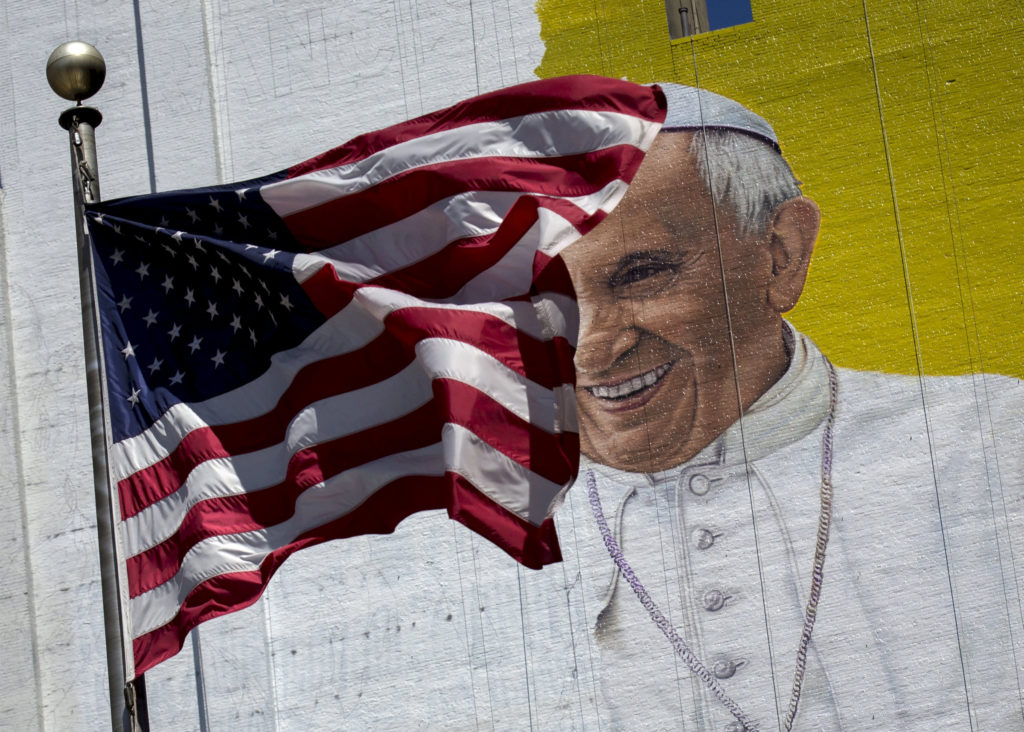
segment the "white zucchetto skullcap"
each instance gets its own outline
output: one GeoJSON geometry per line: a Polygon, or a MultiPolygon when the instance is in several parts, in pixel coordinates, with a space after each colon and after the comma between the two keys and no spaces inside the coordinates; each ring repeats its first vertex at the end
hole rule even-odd
{"type": "Polygon", "coordinates": [[[658,82],[667,100],[667,115],[662,128],[663,132],[709,128],[730,129],[745,133],[766,141],[779,151],[779,144],[775,132],[769,124],[761,117],[735,101],[707,90],[666,82],[658,82]]]}

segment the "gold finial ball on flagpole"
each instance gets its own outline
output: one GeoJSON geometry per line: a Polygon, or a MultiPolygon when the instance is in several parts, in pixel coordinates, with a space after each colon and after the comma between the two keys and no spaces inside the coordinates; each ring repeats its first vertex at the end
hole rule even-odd
{"type": "Polygon", "coordinates": [[[96,48],[86,42],[72,41],[61,44],[51,54],[47,62],[46,71],[48,83],[56,94],[68,100],[79,102],[92,96],[101,88],[105,79],[106,68],[104,58],[96,48]]]}

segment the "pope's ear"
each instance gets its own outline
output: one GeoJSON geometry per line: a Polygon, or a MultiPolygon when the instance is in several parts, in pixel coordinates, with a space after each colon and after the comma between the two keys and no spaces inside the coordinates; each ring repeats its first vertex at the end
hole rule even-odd
{"type": "Polygon", "coordinates": [[[820,224],[820,211],[816,203],[808,198],[802,196],[785,201],[776,208],[770,221],[770,240],[768,244],[772,259],[772,275],[767,292],[768,304],[779,313],[787,312],[795,306],[802,292],[820,224]]]}

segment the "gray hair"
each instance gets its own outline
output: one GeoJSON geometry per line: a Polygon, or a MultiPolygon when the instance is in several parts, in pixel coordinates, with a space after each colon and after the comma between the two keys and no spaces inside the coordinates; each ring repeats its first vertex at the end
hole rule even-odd
{"type": "Polygon", "coordinates": [[[772,145],[760,138],[731,129],[721,128],[705,128],[694,131],[689,152],[694,156],[700,177],[711,193],[716,204],[726,203],[733,214],[742,234],[749,236],[759,234],[768,224],[775,210],[781,203],[801,195],[800,184],[788,164],[772,145]]]}

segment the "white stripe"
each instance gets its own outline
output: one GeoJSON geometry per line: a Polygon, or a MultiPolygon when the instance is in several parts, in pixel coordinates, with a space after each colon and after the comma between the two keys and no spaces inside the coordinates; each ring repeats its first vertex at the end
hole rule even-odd
{"type": "Polygon", "coordinates": [[[278,484],[284,479],[290,459],[298,451],[389,422],[410,412],[432,399],[431,378],[448,378],[466,383],[485,393],[512,413],[550,433],[576,431],[573,388],[567,384],[552,391],[540,386],[511,370],[483,351],[462,342],[436,338],[422,340],[416,347],[418,359],[397,375],[362,389],[326,399],[303,408],[289,424],[284,441],[256,452],[201,462],[189,475],[178,490],[122,522],[127,556],[134,556],[170,538],[178,530],[188,511],[202,500],[259,491],[278,484]]]}
{"type": "Polygon", "coordinates": [[[441,378],[453,379],[467,384],[486,394],[521,419],[551,433],[560,431],[560,425],[556,423],[553,391],[546,388],[509,369],[485,352],[462,342],[436,338],[422,339],[416,346],[417,356],[429,373],[432,379],[441,378]]]}
{"type": "Polygon", "coordinates": [[[486,313],[538,339],[546,338],[544,325],[536,316],[529,302],[491,303],[460,307],[429,303],[396,291],[372,287],[358,290],[353,301],[319,328],[297,347],[275,354],[269,370],[253,381],[236,389],[195,404],[178,403],[169,408],[165,414],[144,432],[114,444],[110,451],[111,475],[117,482],[168,457],[189,432],[209,426],[241,422],[259,417],[273,409],[300,369],[314,362],[360,349],[383,331],[382,320],[393,311],[406,307],[421,307],[486,313]]]}
{"type": "MultiPolygon", "coordinates": [[[[314,275],[326,264],[332,264],[340,279],[360,283],[413,265],[437,253],[453,242],[461,239],[491,234],[497,231],[512,205],[521,197],[535,197],[544,200],[553,197],[529,192],[474,191],[442,200],[403,219],[337,245],[311,254],[299,253],[293,259],[293,274],[301,284],[314,275]]],[[[589,217],[599,210],[611,211],[629,186],[617,178],[591,194],[559,198],[577,206],[589,217]]],[[[544,245],[540,250],[552,256],[579,236],[575,232],[565,240],[544,245]]]]}
{"type": "Polygon", "coordinates": [[[469,191],[439,201],[404,218],[314,254],[297,254],[293,263],[293,271],[300,284],[326,263],[337,265],[340,278],[354,282],[364,282],[389,272],[401,269],[435,254],[453,241],[492,233],[498,229],[508,211],[523,193],[512,191],[469,191]]]}
{"type": "Polygon", "coordinates": [[[536,222],[499,261],[470,280],[456,293],[442,302],[456,304],[508,299],[529,291],[533,278],[533,262],[535,254],[545,242],[559,250],[579,238],[580,234],[572,223],[551,209],[539,208],[536,222]]]}
{"type": "Polygon", "coordinates": [[[255,571],[269,554],[293,541],[300,535],[350,513],[385,485],[401,477],[418,475],[443,476],[445,463],[501,505],[519,507],[512,512],[536,526],[548,517],[552,503],[563,488],[529,471],[464,428],[449,424],[444,427],[442,441],[417,450],[388,456],[343,473],[308,489],[297,498],[294,515],[280,524],[256,531],[211,537],[189,550],[178,573],[165,583],[132,599],[130,603],[134,626],[133,637],[138,637],[171,621],[189,593],[202,582],[222,574],[255,571]]]}
{"type": "Polygon", "coordinates": [[[577,344],[579,328],[579,308],[576,299],[559,293],[549,292],[544,292],[531,298],[537,313],[537,321],[544,329],[543,339],[547,340],[557,336],[563,337],[575,348],[577,344]]]}
{"type": "Polygon", "coordinates": [[[370,188],[396,175],[414,168],[446,162],[484,157],[515,157],[520,158],[553,157],[591,152],[621,144],[636,144],[638,140],[652,139],[661,125],[631,115],[606,111],[572,110],[555,110],[497,121],[473,124],[439,132],[396,144],[354,163],[312,172],[298,177],[266,185],[259,189],[263,199],[282,218],[370,188]]]}
{"type": "Polygon", "coordinates": [[[505,509],[537,527],[552,513],[551,503],[566,487],[556,484],[533,472],[495,448],[469,430],[459,425],[448,423],[444,428],[445,462],[449,469],[463,476],[479,490],[505,509]]]}

